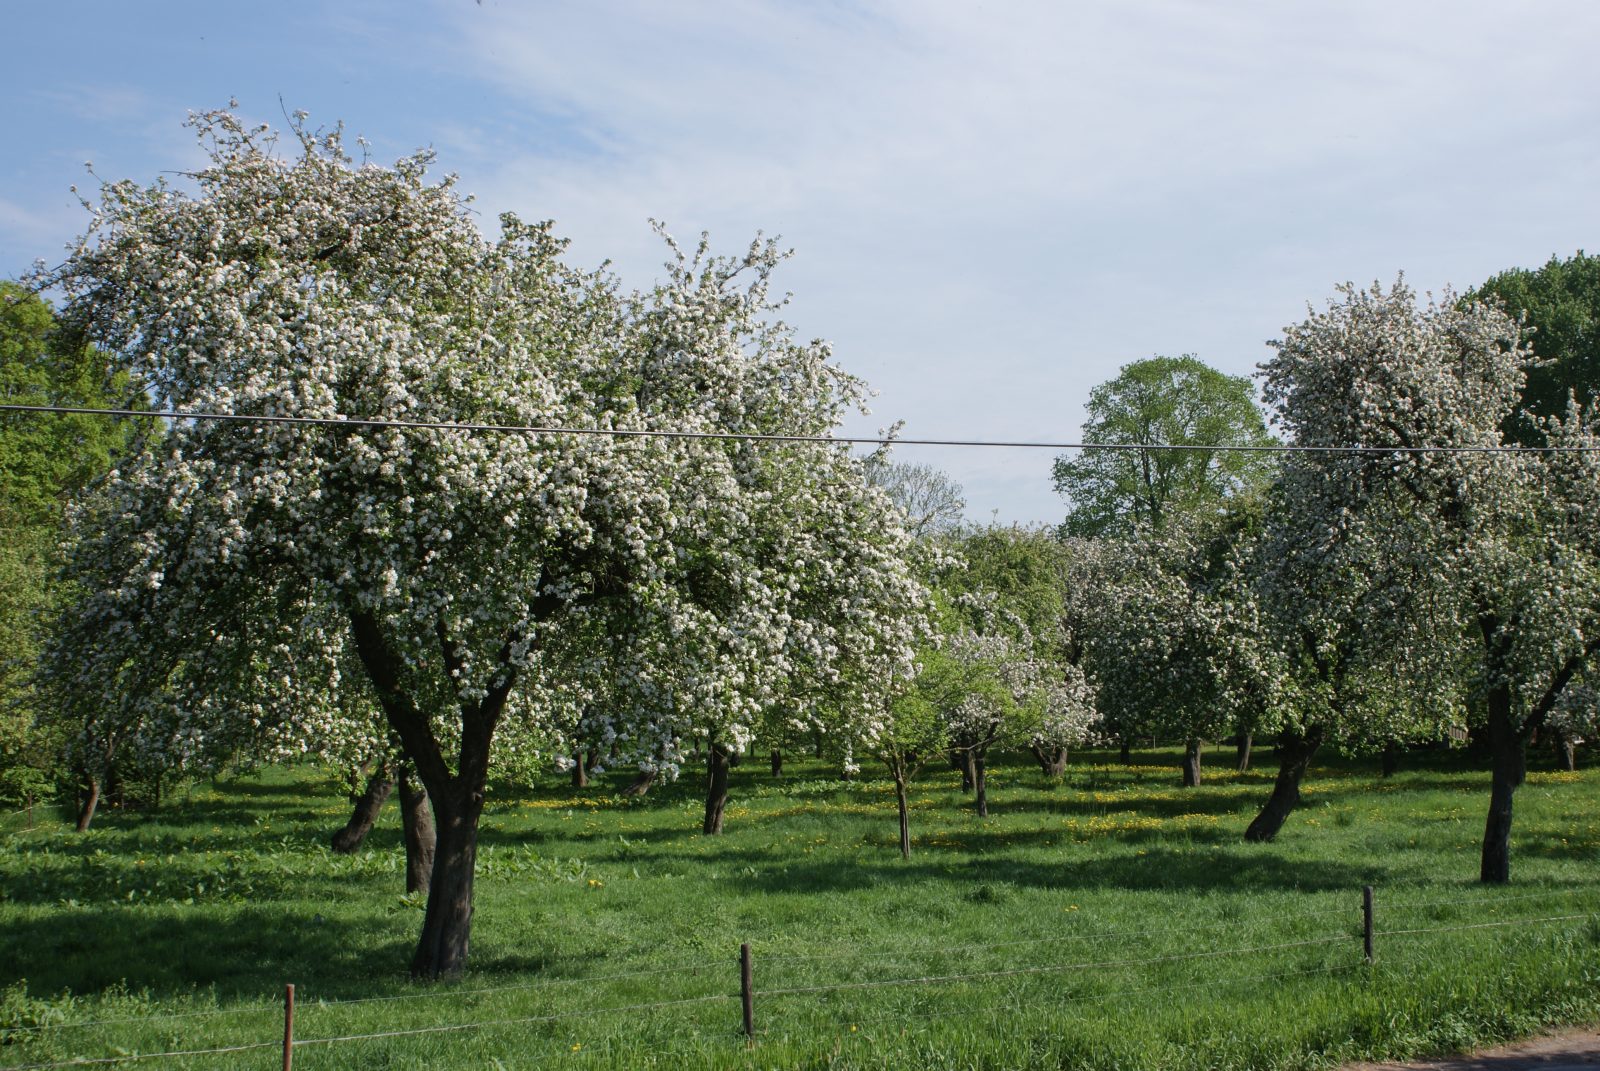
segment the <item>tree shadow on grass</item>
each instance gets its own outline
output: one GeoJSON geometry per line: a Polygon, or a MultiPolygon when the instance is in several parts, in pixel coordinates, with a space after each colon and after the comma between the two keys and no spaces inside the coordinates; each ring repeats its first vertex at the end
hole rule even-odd
{"type": "Polygon", "coordinates": [[[274,996],[291,980],[312,998],[369,994],[374,979],[403,977],[412,943],[351,920],[297,908],[257,907],[204,911],[158,911],[97,906],[65,910],[9,923],[0,950],[5,967],[0,985],[25,979],[34,994],[74,993],[82,996],[121,986],[162,996],[212,991],[220,1004],[274,996]]]}
{"type": "Polygon", "coordinates": [[[1266,845],[1214,844],[1202,850],[1152,847],[1139,854],[1058,863],[996,855],[962,856],[959,861],[927,851],[915,852],[908,861],[887,854],[881,862],[859,862],[852,866],[838,859],[802,862],[757,851],[705,859],[709,865],[738,863],[747,869],[733,883],[746,891],[768,893],[845,893],[888,885],[919,886],[931,884],[962,888],[999,882],[1022,888],[1116,890],[1133,892],[1246,893],[1320,892],[1355,889],[1366,883],[1379,884],[1392,873],[1388,867],[1368,861],[1356,866],[1286,858],[1266,845]]]}

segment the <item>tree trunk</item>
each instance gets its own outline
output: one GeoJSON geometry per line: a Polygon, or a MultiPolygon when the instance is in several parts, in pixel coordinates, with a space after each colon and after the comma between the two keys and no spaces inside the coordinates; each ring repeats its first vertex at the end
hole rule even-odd
{"type": "Polygon", "coordinates": [[[1381,754],[1381,776],[1386,779],[1391,777],[1397,772],[1399,765],[1400,750],[1395,741],[1385,741],[1381,754]]]}
{"type": "Polygon", "coordinates": [[[460,974],[466,962],[472,919],[477,827],[483,804],[482,793],[456,781],[447,792],[429,792],[436,822],[437,835],[422,935],[410,967],[413,978],[436,979],[460,974]]]}
{"type": "Polygon", "coordinates": [[[657,776],[655,771],[641,770],[633,781],[621,791],[621,795],[626,798],[641,797],[647,793],[657,776]]]}
{"type": "Polygon", "coordinates": [[[894,766],[892,770],[895,786],[898,812],[900,849],[903,858],[909,858],[911,851],[908,810],[907,785],[905,770],[902,766],[894,766]]]}
{"type": "Polygon", "coordinates": [[[949,756],[952,768],[960,772],[962,776],[962,791],[969,792],[974,789],[975,780],[974,776],[973,753],[971,748],[950,748],[949,756]]]}
{"type": "MultiPolygon", "coordinates": [[[[492,740],[507,699],[518,680],[515,668],[504,664],[485,692],[472,701],[462,701],[455,763],[447,762],[431,723],[402,685],[404,661],[374,613],[352,609],[350,619],[355,647],[387,719],[429,795],[435,820],[436,842],[422,931],[410,968],[413,978],[433,979],[460,974],[466,963],[473,911],[473,888],[478,825],[484,805],[492,740]]],[[[442,618],[438,625],[443,666],[458,669],[461,661],[442,618]]]]}
{"type": "Polygon", "coordinates": [[[85,772],[76,821],[76,831],[80,833],[87,832],[95,815],[100,797],[101,788],[99,778],[85,772]]]}
{"type": "Polygon", "coordinates": [[[1566,732],[1557,730],[1554,734],[1554,746],[1558,763],[1566,772],[1576,772],[1576,744],[1572,736],[1566,732]]]}
{"type": "Polygon", "coordinates": [[[729,752],[719,743],[713,742],[708,751],[707,759],[709,772],[703,831],[705,835],[720,835],[723,831],[724,813],[727,799],[730,762],[729,752]]]}
{"type": "Polygon", "coordinates": [[[358,850],[375,823],[394,786],[393,772],[387,762],[380,762],[370,775],[362,792],[354,798],[354,809],[346,825],[332,835],[330,843],[334,852],[341,854],[352,854],[358,850]]]}
{"type": "Polygon", "coordinates": [[[1514,794],[1525,778],[1526,738],[1512,725],[1510,685],[1501,682],[1489,688],[1487,695],[1489,740],[1492,750],[1491,797],[1482,847],[1480,882],[1503,884],[1510,880],[1510,836],[1512,825],[1514,794]]]}
{"type": "Polygon", "coordinates": [[[395,779],[401,806],[407,865],[406,889],[408,894],[421,891],[429,887],[433,867],[437,838],[431,806],[425,787],[413,779],[411,773],[402,767],[395,779]]]}
{"type": "Polygon", "coordinates": [[[1237,751],[1237,771],[1241,773],[1248,771],[1250,765],[1253,742],[1253,732],[1245,732],[1239,735],[1236,747],[1237,751]]]}
{"type": "Polygon", "coordinates": [[[1063,776],[1068,757],[1068,749],[1064,747],[1046,748],[1034,743],[1030,748],[1031,752],[1039,763],[1045,776],[1052,779],[1058,779],[1063,776]]]}
{"type": "Polygon", "coordinates": [[[1192,737],[1187,740],[1185,754],[1182,765],[1182,782],[1184,787],[1195,787],[1201,784],[1201,764],[1203,741],[1192,737]]]}
{"type": "Polygon", "coordinates": [[[575,747],[572,755],[573,765],[571,771],[571,785],[575,788],[586,788],[589,784],[588,771],[586,767],[584,754],[581,747],[575,747]]]}
{"type": "Polygon", "coordinates": [[[819,730],[813,731],[814,757],[819,760],[825,757],[825,738],[823,733],[819,730]]]}
{"type": "Polygon", "coordinates": [[[1119,762],[1123,765],[1129,765],[1131,762],[1131,742],[1127,735],[1123,735],[1120,740],[1119,755],[1119,762]]]}
{"type": "Polygon", "coordinates": [[[1265,842],[1273,840],[1300,799],[1300,785],[1311,760],[1325,738],[1325,728],[1315,725],[1304,733],[1284,732],[1279,735],[1277,746],[1279,770],[1273,790],[1267,802],[1245,833],[1246,841],[1265,842]]]}
{"type": "Polygon", "coordinates": [[[783,775],[783,755],[781,749],[777,748],[772,748],[770,756],[771,773],[774,778],[781,778],[783,775]]]}
{"type": "Polygon", "coordinates": [[[986,769],[986,755],[980,751],[970,752],[973,779],[976,796],[976,813],[981,818],[988,818],[988,811],[986,769]]]}

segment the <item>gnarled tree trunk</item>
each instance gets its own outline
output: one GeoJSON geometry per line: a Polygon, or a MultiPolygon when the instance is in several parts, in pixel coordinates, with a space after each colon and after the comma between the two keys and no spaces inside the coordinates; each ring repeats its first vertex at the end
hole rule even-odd
{"type": "Polygon", "coordinates": [[[707,792],[703,830],[705,835],[720,835],[723,831],[723,823],[728,791],[729,770],[731,765],[729,751],[719,743],[713,741],[708,750],[707,758],[708,768],[707,792]]]}
{"type": "Polygon", "coordinates": [[[333,834],[330,841],[333,851],[342,854],[352,854],[358,850],[375,823],[394,786],[393,771],[387,761],[379,762],[366,781],[363,791],[351,799],[354,805],[352,814],[346,825],[333,834]]]}
{"type": "Polygon", "coordinates": [[[983,750],[976,750],[969,753],[972,757],[972,768],[974,787],[976,795],[976,813],[981,818],[988,818],[988,811],[986,765],[986,756],[983,750]]]}
{"type": "Polygon", "coordinates": [[[772,748],[770,756],[771,773],[774,778],[781,778],[783,775],[783,755],[781,749],[777,748],[772,748]]]}
{"type": "Polygon", "coordinates": [[[1237,758],[1237,771],[1241,773],[1249,771],[1253,742],[1253,732],[1245,732],[1239,735],[1236,746],[1237,758]]]}
{"type": "Polygon", "coordinates": [[[425,787],[415,780],[409,770],[403,766],[398,773],[396,783],[401,806],[407,865],[406,889],[409,894],[429,888],[436,848],[437,836],[431,806],[425,787]]]}
{"type": "Polygon", "coordinates": [[[622,790],[621,795],[627,798],[641,797],[647,794],[657,775],[655,771],[647,770],[641,770],[632,782],[622,790]]]}
{"type": "Polygon", "coordinates": [[[1399,765],[1400,750],[1395,741],[1385,741],[1381,754],[1381,776],[1386,779],[1391,777],[1397,772],[1399,765]]]}
{"type": "Polygon", "coordinates": [[[1030,750],[1040,765],[1045,776],[1052,779],[1058,779],[1063,776],[1068,759],[1068,749],[1064,747],[1047,748],[1037,744],[1030,744],[1030,750]]]}
{"type": "Polygon", "coordinates": [[[1277,746],[1279,769],[1273,790],[1267,802],[1244,834],[1247,841],[1265,842],[1273,840],[1300,799],[1300,785],[1311,760],[1325,738],[1326,730],[1321,726],[1313,726],[1302,732],[1285,731],[1279,735],[1277,746]]]}
{"type": "Polygon", "coordinates": [[[1185,787],[1195,787],[1201,784],[1201,765],[1203,741],[1198,738],[1192,737],[1187,740],[1182,767],[1182,782],[1185,787]]]}
{"type": "Polygon", "coordinates": [[[589,784],[588,770],[585,763],[585,757],[581,747],[574,747],[572,755],[571,782],[573,788],[587,788],[589,784]]]}
{"type": "Polygon", "coordinates": [[[1123,765],[1129,765],[1131,761],[1131,742],[1128,734],[1124,734],[1120,737],[1119,746],[1119,762],[1123,765]]]}

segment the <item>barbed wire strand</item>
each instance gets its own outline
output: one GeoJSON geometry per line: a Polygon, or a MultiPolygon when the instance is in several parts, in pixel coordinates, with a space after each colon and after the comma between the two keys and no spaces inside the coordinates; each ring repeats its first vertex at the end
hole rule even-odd
{"type": "MultiPolygon", "coordinates": [[[[1290,971],[1239,975],[1227,978],[1157,986],[1150,986],[1095,993],[1083,993],[1007,1004],[1002,1008],[993,1008],[992,1015],[1009,1014],[1019,1008],[1085,1003],[1096,1003],[1116,998],[1199,988],[1213,988],[1240,984],[1346,971],[1362,966],[1359,961],[1336,965],[1290,971]]],[[[863,1019],[849,1019],[846,1023],[861,1026],[893,1021],[909,1017],[921,1017],[945,1013],[947,1009],[926,1008],[922,1009],[906,1009],[896,1014],[889,1014],[863,1019]]]]}
{"type": "Polygon", "coordinates": [[[1410,910],[1428,907],[1465,904],[1484,905],[1497,905],[1501,903],[1516,902],[1560,896],[1576,896],[1595,892],[1593,888],[1586,887],[1579,889],[1550,890],[1507,896],[1497,895],[1491,890],[1478,897],[1465,897],[1416,902],[1390,902],[1387,897],[1379,901],[1379,910],[1410,910]]]}
{"type": "MultiPolygon", "coordinates": [[[[889,952],[852,955],[848,952],[776,953],[759,957],[766,963],[855,960],[864,962],[921,955],[1072,942],[1088,942],[1123,937],[1139,937],[1164,934],[1205,932],[1282,921],[1342,914],[1360,916],[1359,904],[1177,927],[1110,931],[946,946],[924,945],[889,952]]],[[[1413,902],[1382,901],[1381,910],[1400,911],[1452,904],[1478,904],[1492,906],[1507,902],[1586,894],[1592,889],[1552,890],[1513,896],[1492,896],[1413,902]]]]}
{"type": "Polygon", "coordinates": [[[1348,941],[1354,937],[1351,933],[1294,942],[1155,957],[1014,968],[990,971],[864,981],[758,990],[761,997],[799,995],[853,989],[881,988],[962,981],[1058,972],[1068,970],[1147,965],[1157,963],[1187,961],[1231,955],[1240,955],[1348,941]]]}
{"type": "Polygon", "coordinates": [[[316,1008],[443,997],[464,997],[541,989],[590,982],[607,982],[667,974],[683,974],[687,968],[707,968],[707,960],[683,961],[682,965],[602,975],[539,980],[534,982],[474,989],[464,989],[441,993],[436,991],[357,998],[320,1000],[307,1000],[301,1007],[316,1008]]]}
{"type": "Polygon", "coordinates": [[[7,1066],[0,1071],[39,1071],[62,1068],[98,1065],[154,1059],[224,1054],[281,1047],[281,1042],[270,1041],[231,1046],[192,1050],[180,1050],[150,1053],[139,1053],[108,1057],[78,1058],[60,1061],[7,1066]]]}
{"type": "Polygon", "coordinates": [[[1398,936],[1494,928],[1517,925],[1529,925],[1542,923],[1600,918],[1600,914],[1589,913],[1583,914],[1527,919],[1516,919],[1456,926],[1387,930],[1374,930],[1374,936],[1398,936]]]}
{"type": "MultiPolygon", "coordinates": [[[[530,990],[587,982],[605,982],[672,973],[684,973],[683,965],[663,968],[605,975],[552,979],[514,985],[444,991],[432,990],[417,993],[341,999],[304,998],[297,1002],[297,1010],[301,1012],[359,1004],[425,999],[443,999],[530,990]]],[[[76,1029],[133,1022],[157,1022],[174,1019],[214,1017],[223,1015],[277,1012],[282,1010],[275,1004],[267,1004],[164,1014],[90,1020],[52,1024],[31,1024],[5,1028],[13,1032],[76,1029]]],[[[705,967],[705,961],[696,961],[698,966],[705,967]]]]}
{"type": "Polygon", "coordinates": [[[1600,447],[1446,446],[1328,446],[1293,444],[1247,445],[1213,445],[1150,443],[1110,443],[924,438],[902,438],[891,436],[840,436],[653,429],[624,429],[339,417],[315,417],[206,411],[150,410],[0,403],[0,411],[176,420],[206,420],[261,424],[348,427],[366,429],[559,435],[818,444],[822,445],[925,446],[976,448],[1182,452],[1287,453],[1383,455],[1402,454],[1539,454],[1600,452],[1600,447]]]}
{"type": "Polygon", "coordinates": [[[1343,914],[1359,917],[1360,905],[1341,907],[1248,919],[1226,920],[1189,926],[1112,931],[1010,940],[1001,942],[941,946],[921,945],[907,950],[851,956],[847,953],[803,953],[762,955],[761,960],[765,963],[852,959],[864,961],[927,953],[951,952],[1070,942],[1089,942],[1122,937],[1138,937],[1182,932],[1191,933],[1236,928],[1242,923],[1253,925],[1269,922],[1343,914]]]}
{"type": "Polygon", "coordinates": [[[568,1012],[537,1016],[510,1018],[361,1034],[313,1038],[295,1038],[292,1043],[294,1047],[414,1036],[553,1021],[565,1019],[651,1010],[662,1008],[715,1002],[740,1000],[740,994],[717,994],[697,997],[619,1006],[580,1009],[568,1012]]]}
{"type": "MultiPolygon", "coordinates": [[[[480,1021],[400,1030],[313,1038],[295,1038],[290,1044],[294,1047],[434,1034],[554,1021],[569,1018],[642,1011],[717,1001],[736,1001],[741,998],[736,994],[720,994],[710,996],[618,1006],[589,1008],[556,1014],[480,1021]]],[[[281,1047],[282,1042],[272,1041],[235,1046],[94,1058],[78,1058],[62,1061],[6,1066],[1,1071],[33,1071],[136,1060],[219,1054],[281,1047]]]]}
{"type": "Polygon", "coordinates": [[[194,1011],[97,1019],[57,1023],[26,1024],[2,1028],[7,1032],[33,1032],[70,1030],[131,1023],[152,1023],[183,1019],[209,1018],[227,1015],[263,1014],[271,1012],[281,1013],[281,1007],[274,1003],[259,1005],[239,1005],[234,1007],[198,1010],[194,1011]]]}

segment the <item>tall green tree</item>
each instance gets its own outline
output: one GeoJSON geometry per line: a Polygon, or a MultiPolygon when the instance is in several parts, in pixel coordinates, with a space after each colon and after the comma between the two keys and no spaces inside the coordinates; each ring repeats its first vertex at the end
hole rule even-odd
{"type": "Polygon", "coordinates": [[[1153,450],[1132,448],[1142,443],[1186,447],[1258,447],[1272,444],[1249,379],[1222,374],[1189,354],[1176,358],[1158,356],[1127,364],[1116,378],[1093,389],[1082,434],[1083,443],[1113,448],[1086,450],[1076,457],[1062,456],[1054,463],[1054,488],[1066,498],[1070,509],[1062,531],[1069,535],[1096,536],[1162,527],[1171,516],[1215,509],[1234,496],[1253,493],[1270,482],[1273,466],[1271,455],[1237,450],[1153,450]]]}
{"type": "Polygon", "coordinates": [[[1537,360],[1527,368],[1520,404],[1528,415],[1517,412],[1507,419],[1506,433],[1524,445],[1537,445],[1544,437],[1533,418],[1565,417],[1569,393],[1591,408],[1600,391],[1600,258],[1579,251],[1569,259],[1552,258],[1539,269],[1512,269],[1493,276],[1466,299],[1498,302],[1512,317],[1521,319],[1529,333],[1528,341],[1537,360]]]}
{"type": "MultiPolygon", "coordinates": [[[[0,797],[18,801],[48,791],[58,777],[59,741],[49,728],[38,725],[39,711],[29,680],[39,645],[41,624],[57,594],[52,581],[63,503],[102,475],[148,425],[93,416],[0,411],[0,797]]],[[[105,352],[83,344],[62,328],[49,304],[16,282],[0,280],[0,403],[100,407],[128,405],[133,394],[126,374],[116,371],[105,352]]]]}
{"type": "MultiPolygon", "coordinates": [[[[0,412],[0,518],[7,526],[34,525],[52,527],[59,522],[64,500],[102,475],[148,425],[91,415],[8,412],[0,412]]],[[[116,370],[105,352],[82,343],[60,324],[49,304],[16,282],[0,281],[0,401],[16,404],[101,408],[125,406],[137,399],[126,374],[116,370]]]]}

